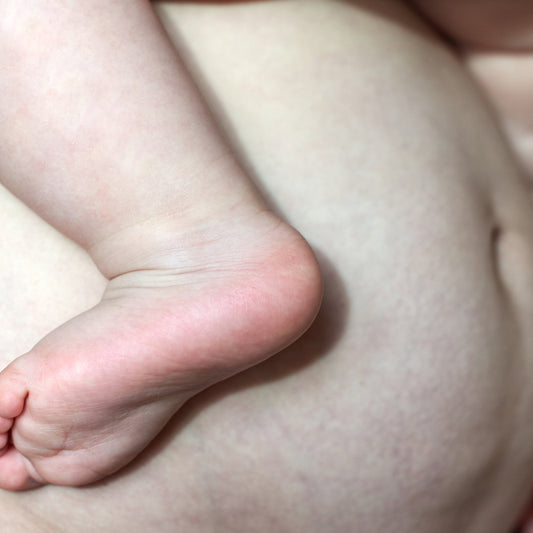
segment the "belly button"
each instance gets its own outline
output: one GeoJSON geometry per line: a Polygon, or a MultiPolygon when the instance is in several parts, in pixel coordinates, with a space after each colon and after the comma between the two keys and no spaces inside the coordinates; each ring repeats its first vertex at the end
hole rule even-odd
{"type": "Polygon", "coordinates": [[[497,277],[507,294],[515,304],[520,306],[524,305],[533,311],[533,239],[518,230],[512,230],[498,226],[491,231],[491,248],[497,277]]]}

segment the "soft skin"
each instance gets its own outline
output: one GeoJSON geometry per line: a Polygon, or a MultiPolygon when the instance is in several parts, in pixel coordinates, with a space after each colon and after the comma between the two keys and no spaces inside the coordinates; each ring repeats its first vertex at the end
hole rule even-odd
{"type": "MultiPolygon", "coordinates": [[[[164,533],[254,532],[415,533],[501,533],[510,529],[526,500],[533,471],[531,413],[533,408],[531,314],[531,215],[526,186],[491,114],[459,60],[410,8],[396,1],[347,2],[308,0],[225,4],[171,3],[158,6],[170,34],[247,168],[271,202],[315,247],[325,272],[325,302],[316,324],[296,345],[266,363],[209,390],[189,402],[147,452],[127,470],[98,485],[81,489],[46,487],[23,494],[1,493],[2,530],[18,533],[108,530],[141,533],[151,528],[164,533]]],[[[7,355],[27,349],[47,331],[99,299],[102,282],[86,256],[5,194],[0,211],[6,234],[3,272],[16,272],[4,278],[2,345],[7,355]]]]}

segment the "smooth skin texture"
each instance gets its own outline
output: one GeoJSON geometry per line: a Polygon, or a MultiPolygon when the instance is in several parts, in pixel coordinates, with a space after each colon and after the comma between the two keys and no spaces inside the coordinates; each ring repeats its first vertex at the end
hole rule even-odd
{"type": "Polygon", "coordinates": [[[531,96],[531,89],[533,85],[533,4],[527,0],[468,0],[464,1],[424,0],[415,0],[426,15],[454,41],[465,64],[482,88],[498,115],[512,148],[520,161],[531,182],[533,182],[533,106],[531,96]]]}
{"type": "MultiPolygon", "coordinates": [[[[533,184],[533,101],[531,97],[533,86],[533,4],[526,0],[516,0],[512,2],[497,0],[469,0],[463,1],[415,0],[426,15],[454,41],[465,64],[484,91],[495,111],[512,149],[529,181],[530,191],[533,184]]],[[[519,529],[524,533],[533,533],[533,506],[529,505],[519,529]]]]}
{"type": "Polygon", "coordinates": [[[321,297],[321,282],[317,263],[302,236],[269,211],[218,132],[198,92],[154,14],[150,4],[142,0],[89,0],[75,4],[37,0],[4,2],[0,36],[3,75],[0,84],[0,122],[9,126],[0,132],[0,176],[3,184],[58,230],[85,248],[109,283],[99,304],[53,331],[0,373],[0,445],[5,448],[0,458],[0,488],[20,490],[41,483],[79,485],[97,481],[125,466],[147,446],[184,402],[199,391],[261,361],[284,348],[305,331],[317,313],[321,297]]]}
{"type": "MultiPolygon", "coordinates": [[[[258,532],[411,533],[501,533],[510,530],[525,502],[532,475],[530,294],[530,208],[522,177],[480,95],[455,55],[401,2],[282,1],[217,6],[173,2],[159,7],[169,32],[249,170],[280,212],[307,236],[319,254],[325,275],[325,303],[317,321],[303,338],[282,354],[197,396],[182,409],[159,438],[131,467],[95,486],[75,489],[50,485],[27,493],[0,493],[0,524],[10,533],[112,530],[117,532],[210,533],[258,532]]],[[[0,214],[6,232],[5,273],[17,257],[19,275],[6,278],[4,321],[10,326],[22,323],[26,329],[0,328],[5,355],[29,348],[44,331],[97,300],[104,285],[84,255],[4,194],[0,214]]]]}

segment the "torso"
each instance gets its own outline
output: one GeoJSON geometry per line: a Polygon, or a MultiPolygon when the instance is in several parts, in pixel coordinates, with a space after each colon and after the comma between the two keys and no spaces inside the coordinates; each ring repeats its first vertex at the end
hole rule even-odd
{"type": "Polygon", "coordinates": [[[531,95],[533,83],[533,4],[528,0],[495,0],[488,2],[481,0],[416,0],[425,13],[431,18],[448,37],[455,41],[467,65],[486,93],[499,116],[510,141],[529,178],[533,183],[533,106],[531,95]]]}
{"type": "MultiPolygon", "coordinates": [[[[283,532],[384,533],[393,529],[401,533],[502,533],[518,511],[533,473],[533,457],[524,447],[529,438],[527,419],[533,405],[531,390],[531,340],[522,329],[524,309],[517,310],[516,293],[533,286],[529,273],[530,212],[516,167],[458,63],[417,19],[395,1],[365,3],[288,1],[206,5],[171,3],[159,7],[171,34],[249,169],[272,202],[315,246],[326,275],[326,299],[317,323],[296,345],[264,364],[203,393],[180,412],[149,450],[125,471],[97,486],[78,489],[49,487],[22,494],[0,493],[0,528],[8,533],[89,531],[185,533],[283,532]],[[520,245],[508,248],[525,266],[519,269],[491,242],[495,226],[517,233],[520,245]]],[[[0,353],[17,354],[27,349],[47,330],[97,301],[104,282],[86,255],[0,191],[2,318],[0,353]]]]}

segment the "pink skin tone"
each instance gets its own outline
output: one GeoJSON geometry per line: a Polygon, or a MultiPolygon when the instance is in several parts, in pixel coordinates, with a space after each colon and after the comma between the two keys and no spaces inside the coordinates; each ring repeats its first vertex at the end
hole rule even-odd
{"type": "Polygon", "coordinates": [[[8,74],[1,79],[0,123],[11,125],[0,132],[0,173],[3,184],[52,225],[85,248],[110,282],[100,304],[55,330],[0,373],[0,488],[19,490],[42,484],[80,485],[97,481],[126,465],[143,450],[184,402],[197,392],[269,357],[299,337],[313,320],[321,300],[321,277],[312,252],[301,236],[269,211],[216,129],[196,89],[148,4],[140,0],[109,2],[88,0],[67,8],[62,2],[7,0],[0,28],[0,51],[8,74]]]}

